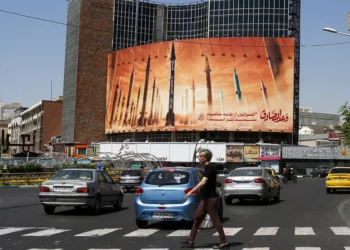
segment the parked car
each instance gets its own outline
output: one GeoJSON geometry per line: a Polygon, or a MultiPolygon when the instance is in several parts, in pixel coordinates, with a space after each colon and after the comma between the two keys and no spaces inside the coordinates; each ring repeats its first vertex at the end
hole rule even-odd
{"type": "Polygon", "coordinates": [[[131,189],[139,187],[146,176],[148,174],[144,171],[145,170],[141,168],[139,169],[131,169],[123,170],[120,175],[119,179],[119,183],[121,186],[126,188],[127,192],[130,192],[131,189]]]}
{"type": "Polygon", "coordinates": [[[310,177],[313,178],[317,176],[317,177],[322,178],[326,177],[328,174],[330,170],[330,168],[328,167],[319,167],[321,168],[316,168],[310,173],[310,177]]]}
{"type": "Polygon", "coordinates": [[[123,199],[123,191],[119,184],[115,183],[109,174],[103,171],[94,169],[64,169],[55,174],[50,180],[42,183],[40,187],[39,200],[44,205],[44,209],[47,214],[53,214],[57,206],[72,206],[78,210],[82,207],[88,206],[92,210],[94,214],[99,214],[101,206],[112,205],[115,210],[121,210],[123,199]]]}
{"type": "Polygon", "coordinates": [[[330,170],[330,171],[326,179],[326,190],[328,194],[333,193],[340,189],[350,189],[350,167],[335,167],[330,170]]]}
{"type": "Polygon", "coordinates": [[[238,168],[232,171],[228,178],[224,182],[224,186],[223,190],[225,199],[225,203],[228,205],[232,204],[232,200],[238,198],[241,203],[246,199],[262,199],[268,204],[270,204],[272,198],[276,201],[280,201],[280,185],[278,181],[270,174],[267,168],[263,167],[241,167],[243,168],[238,168]]]}
{"type": "MultiPolygon", "coordinates": [[[[201,180],[203,176],[203,170],[201,169],[189,167],[169,167],[165,168],[154,170],[148,174],[145,180],[135,192],[135,211],[136,223],[139,228],[147,228],[148,222],[151,221],[194,221],[194,214],[201,200],[199,192],[196,192],[190,196],[186,201],[184,198],[185,194],[191,191],[201,180]]],[[[223,203],[221,193],[218,187],[222,184],[217,181],[217,194],[218,192],[217,207],[221,220],[223,215],[223,203]]]]}

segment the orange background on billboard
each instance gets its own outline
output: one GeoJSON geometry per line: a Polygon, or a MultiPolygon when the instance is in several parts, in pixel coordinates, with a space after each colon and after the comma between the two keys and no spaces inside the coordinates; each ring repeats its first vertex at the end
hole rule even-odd
{"type": "Polygon", "coordinates": [[[169,95],[170,61],[172,42],[164,42],[134,47],[114,52],[109,54],[106,107],[106,132],[118,132],[162,130],[226,130],[255,131],[292,132],[293,126],[293,93],[294,71],[294,38],[205,38],[175,41],[175,84],[174,99],[175,127],[165,127],[165,117],[168,111],[169,95]],[[157,114],[157,123],[143,127],[137,127],[135,123],[131,124],[130,117],[137,120],[140,116],[143,98],[147,61],[151,57],[151,69],[149,77],[146,110],[146,120],[150,116],[153,80],[159,90],[159,100],[154,96],[153,112],[157,114]],[[213,104],[210,111],[207,100],[206,67],[206,55],[209,61],[213,104]],[[130,78],[133,68],[135,75],[130,100],[127,125],[123,124],[128,96],[130,78]],[[118,106],[118,93],[114,96],[117,84],[125,99],[122,120],[119,119],[122,105],[122,97],[118,106]],[[239,79],[242,100],[237,100],[234,78],[234,68],[239,79]],[[138,109],[135,113],[131,108],[132,102],[137,106],[138,89],[141,87],[138,109]],[[193,93],[191,87],[194,82],[195,88],[195,111],[192,110],[193,93]],[[265,98],[261,86],[261,80],[266,89],[265,98]],[[186,108],[186,89],[187,91],[187,111],[186,108]]]}

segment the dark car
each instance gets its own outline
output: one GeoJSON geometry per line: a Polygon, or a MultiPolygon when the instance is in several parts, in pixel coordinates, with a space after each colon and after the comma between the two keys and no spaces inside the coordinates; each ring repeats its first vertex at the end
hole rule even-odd
{"type": "Polygon", "coordinates": [[[310,176],[311,178],[316,177],[323,178],[327,176],[330,170],[330,168],[328,167],[321,167],[317,168],[313,169],[313,170],[310,174],[310,176]]]}
{"type": "Polygon", "coordinates": [[[142,182],[145,178],[147,174],[144,170],[145,169],[139,168],[141,169],[131,169],[123,170],[120,175],[119,179],[119,183],[122,187],[126,188],[127,192],[128,192],[132,189],[136,188],[140,186],[142,182]]]}

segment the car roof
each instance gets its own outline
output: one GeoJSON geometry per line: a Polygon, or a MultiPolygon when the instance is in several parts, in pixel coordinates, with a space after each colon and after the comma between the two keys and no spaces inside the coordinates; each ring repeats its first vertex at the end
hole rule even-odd
{"type": "Polygon", "coordinates": [[[173,169],[174,170],[185,170],[189,171],[194,170],[201,170],[200,168],[194,167],[188,167],[180,166],[177,166],[173,167],[167,167],[159,168],[152,171],[160,171],[173,169]]]}
{"type": "Polygon", "coordinates": [[[64,169],[60,169],[63,170],[75,170],[80,171],[87,170],[96,171],[100,171],[102,170],[87,168],[68,168],[64,169]]]}
{"type": "Polygon", "coordinates": [[[260,169],[266,169],[266,167],[240,167],[233,170],[237,170],[240,169],[238,170],[244,169],[245,170],[260,169]]]}
{"type": "Polygon", "coordinates": [[[350,168],[349,166],[335,166],[337,167],[332,167],[335,168],[350,168]]]}

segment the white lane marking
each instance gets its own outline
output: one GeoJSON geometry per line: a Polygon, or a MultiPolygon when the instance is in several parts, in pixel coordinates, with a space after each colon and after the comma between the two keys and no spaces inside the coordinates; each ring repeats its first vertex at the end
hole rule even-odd
{"type": "Polygon", "coordinates": [[[139,249],[142,250],[167,250],[170,248],[141,248],[143,249],[139,249]]]}
{"type": "Polygon", "coordinates": [[[121,228],[112,228],[108,229],[108,228],[106,229],[98,229],[89,231],[79,234],[78,234],[74,236],[81,237],[95,237],[102,236],[109,233],[119,230],[121,230],[121,228]]]}
{"type": "Polygon", "coordinates": [[[178,237],[189,236],[189,234],[191,230],[177,230],[167,235],[167,237],[178,237]]]}
{"type": "Polygon", "coordinates": [[[336,235],[350,235],[350,228],[348,227],[331,227],[331,229],[334,233],[336,235]]]}
{"type": "Polygon", "coordinates": [[[135,231],[128,234],[124,235],[124,237],[147,237],[151,235],[152,234],[153,234],[160,230],[158,229],[139,229],[135,231]]]}
{"type": "Polygon", "coordinates": [[[214,248],[196,248],[193,250],[212,250],[214,248]]]}
{"type": "Polygon", "coordinates": [[[119,249],[100,249],[92,248],[87,250],[122,250],[118,248],[119,249]]]}
{"type": "MultiPolygon", "coordinates": [[[[229,236],[233,236],[237,234],[241,229],[242,231],[242,228],[223,228],[225,233],[225,235],[229,236]]],[[[217,236],[219,235],[218,233],[214,233],[213,236],[217,236]]]]}
{"type": "Polygon", "coordinates": [[[62,250],[62,248],[56,249],[51,249],[37,248],[32,248],[27,250],[62,250]]]}
{"type": "Polygon", "coordinates": [[[12,233],[21,231],[29,229],[31,229],[30,227],[16,228],[10,228],[12,227],[8,228],[0,229],[0,235],[3,235],[12,233]]]}
{"type": "Polygon", "coordinates": [[[295,227],[295,235],[315,235],[315,233],[312,227],[295,227]]]}
{"type": "Polygon", "coordinates": [[[244,248],[241,250],[268,250],[271,248],[267,247],[262,247],[264,248],[244,248]]]}
{"type": "Polygon", "coordinates": [[[276,235],[277,231],[278,231],[279,227],[262,227],[258,229],[258,231],[253,235],[256,236],[261,236],[276,235]]]}
{"type": "Polygon", "coordinates": [[[296,247],[295,250],[321,250],[321,248],[319,247],[296,247]]]}
{"type": "Polygon", "coordinates": [[[44,230],[28,234],[22,235],[25,236],[50,236],[56,234],[58,234],[64,232],[72,230],[70,229],[47,229],[45,230],[44,230]]]}
{"type": "Polygon", "coordinates": [[[350,247],[345,247],[344,246],[345,250],[350,250],[350,247]]]}

